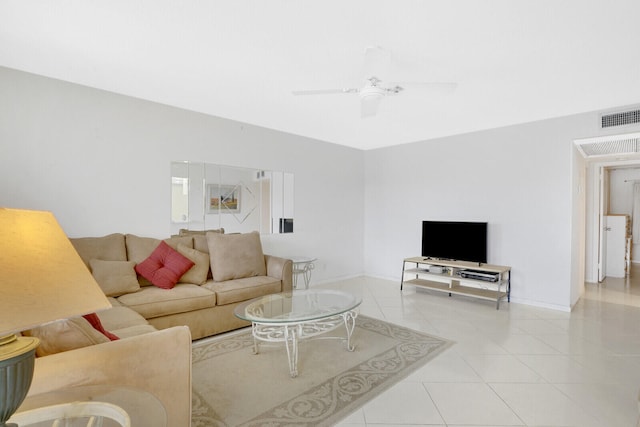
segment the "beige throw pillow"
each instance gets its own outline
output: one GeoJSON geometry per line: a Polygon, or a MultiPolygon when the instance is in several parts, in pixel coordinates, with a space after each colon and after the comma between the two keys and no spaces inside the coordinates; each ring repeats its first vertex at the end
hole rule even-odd
{"type": "Polygon", "coordinates": [[[90,260],[90,266],[93,276],[107,297],[108,296],[117,297],[124,294],[138,291],[140,287],[135,270],[135,262],[131,261],[108,261],[96,259],[90,260]]]}
{"type": "Polygon", "coordinates": [[[206,236],[208,244],[212,272],[214,281],[218,282],[223,281],[241,278],[266,275],[266,266],[259,233],[256,231],[250,233],[240,234],[224,234],[207,232],[206,236]]]}
{"type": "Polygon", "coordinates": [[[56,321],[23,332],[24,335],[36,337],[41,341],[36,350],[36,355],[40,357],[84,347],[111,341],[104,335],[92,327],[88,321],[82,317],[74,318],[56,321]]]}
{"type": "Polygon", "coordinates": [[[210,262],[209,254],[201,252],[195,249],[190,248],[183,244],[177,244],[177,250],[178,252],[193,262],[194,266],[185,273],[179,280],[180,283],[189,283],[201,285],[206,283],[209,270],[210,262]]]}

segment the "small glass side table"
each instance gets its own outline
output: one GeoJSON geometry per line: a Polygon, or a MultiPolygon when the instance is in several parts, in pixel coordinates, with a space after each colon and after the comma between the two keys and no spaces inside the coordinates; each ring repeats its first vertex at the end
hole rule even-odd
{"type": "MultiPolygon", "coordinates": [[[[87,401],[83,402],[72,402],[42,407],[14,414],[10,420],[9,426],[18,425],[22,427],[29,426],[41,426],[45,425],[70,427],[83,426],[87,427],[102,426],[105,419],[111,420],[121,427],[130,427],[131,423],[130,418],[126,412],[118,406],[104,402],[87,401]]],[[[109,423],[104,425],[113,425],[109,423]]]]}
{"type": "MultiPolygon", "coordinates": [[[[78,402],[104,402],[118,406],[130,416],[131,426],[140,427],[167,427],[167,417],[165,409],[161,402],[149,392],[124,386],[101,384],[103,385],[80,385],[29,396],[25,400],[16,414],[34,409],[55,405],[78,402]]],[[[104,426],[114,424],[106,421],[104,426]]]]}
{"type": "Polygon", "coordinates": [[[293,288],[297,289],[298,286],[297,281],[298,276],[302,274],[304,282],[305,289],[309,289],[309,285],[311,277],[311,272],[315,267],[314,263],[318,258],[303,257],[299,256],[297,257],[289,257],[293,263],[293,288]]]}

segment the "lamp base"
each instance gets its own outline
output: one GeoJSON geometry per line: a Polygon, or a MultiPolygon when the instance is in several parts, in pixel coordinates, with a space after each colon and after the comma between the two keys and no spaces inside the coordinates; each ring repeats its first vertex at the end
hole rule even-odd
{"type": "Polygon", "coordinates": [[[6,422],[20,406],[26,396],[32,381],[35,359],[35,350],[39,343],[38,338],[28,337],[17,337],[13,335],[0,337],[0,427],[17,427],[14,423],[8,424],[6,422]]]}

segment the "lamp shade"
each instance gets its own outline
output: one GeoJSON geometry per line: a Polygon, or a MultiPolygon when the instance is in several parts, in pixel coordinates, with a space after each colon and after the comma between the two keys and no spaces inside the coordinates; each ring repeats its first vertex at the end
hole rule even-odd
{"type": "Polygon", "coordinates": [[[91,313],[112,307],[108,300],[51,212],[0,208],[0,337],[31,328],[52,321],[91,313]]]}

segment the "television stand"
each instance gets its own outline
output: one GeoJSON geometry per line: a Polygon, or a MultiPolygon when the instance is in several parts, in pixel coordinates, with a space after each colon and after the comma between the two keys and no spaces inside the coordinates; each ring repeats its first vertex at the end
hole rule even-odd
{"type": "Polygon", "coordinates": [[[443,260],[424,257],[411,257],[403,260],[402,276],[400,290],[407,284],[444,293],[460,295],[495,301],[498,310],[500,301],[505,298],[510,302],[511,281],[510,283],[511,267],[486,264],[474,262],[443,260]],[[437,272],[429,272],[430,267],[437,267],[437,272]]]}

